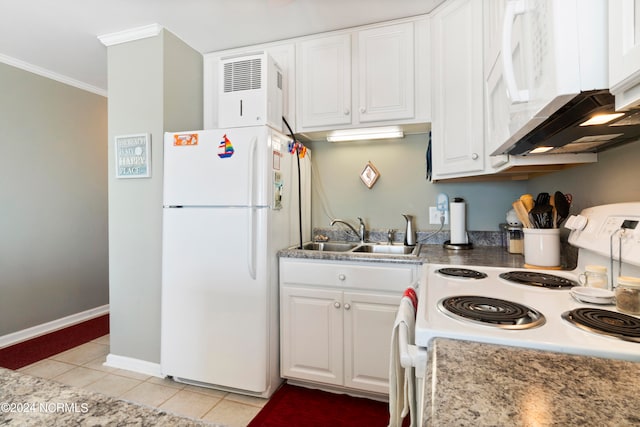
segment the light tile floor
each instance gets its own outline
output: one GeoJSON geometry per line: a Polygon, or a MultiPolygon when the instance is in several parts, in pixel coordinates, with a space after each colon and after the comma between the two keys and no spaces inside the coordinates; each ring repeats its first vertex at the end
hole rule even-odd
{"type": "Polygon", "coordinates": [[[57,381],[69,385],[158,408],[176,414],[211,422],[223,424],[233,427],[245,427],[266,403],[267,399],[258,398],[178,383],[171,380],[149,376],[130,371],[103,366],[109,351],[109,334],[97,339],[22,368],[19,371],[32,375],[57,381]]]}

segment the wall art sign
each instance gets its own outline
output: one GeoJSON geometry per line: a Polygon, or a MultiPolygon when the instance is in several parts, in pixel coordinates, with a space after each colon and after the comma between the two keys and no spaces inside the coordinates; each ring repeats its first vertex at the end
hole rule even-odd
{"type": "Polygon", "coordinates": [[[151,157],[150,134],[145,133],[141,134],[125,135],[115,137],[116,178],[147,178],[151,176],[151,157]]]}

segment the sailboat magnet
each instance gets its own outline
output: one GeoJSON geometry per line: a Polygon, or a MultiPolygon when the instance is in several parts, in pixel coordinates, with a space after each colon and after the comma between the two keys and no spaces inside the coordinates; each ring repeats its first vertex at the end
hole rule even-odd
{"type": "Polygon", "coordinates": [[[234,153],[234,149],[232,144],[230,140],[228,139],[226,133],[223,137],[223,139],[220,143],[218,149],[218,157],[223,158],[227,158],[231,157],[234,153]]]}

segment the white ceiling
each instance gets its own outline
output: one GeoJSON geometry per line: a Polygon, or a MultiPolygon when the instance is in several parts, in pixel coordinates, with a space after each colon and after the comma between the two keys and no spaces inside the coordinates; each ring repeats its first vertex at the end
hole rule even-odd
{"type": "Polygon", "coordinates": [[[428,13],[443,0],[0,0],[0,61],[38,71],[42,70],[70,80],[99,93],[107,93],[107,61],[106,48],[96,36],[108,34],[157,23],[179,37],[193,48],[202,53],[266,42],[404,17],[428,13]]]}

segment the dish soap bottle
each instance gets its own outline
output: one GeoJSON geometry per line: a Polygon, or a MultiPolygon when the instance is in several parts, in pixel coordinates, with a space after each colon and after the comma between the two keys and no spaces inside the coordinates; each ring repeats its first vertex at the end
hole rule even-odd
{"type": "Polygon", "coordinates": [[[416,246],[416,232],[413,223],[413,216],[406,214],[402,214],[406,221],[406,226],[404,244],[406,246],[416,246]]]}

